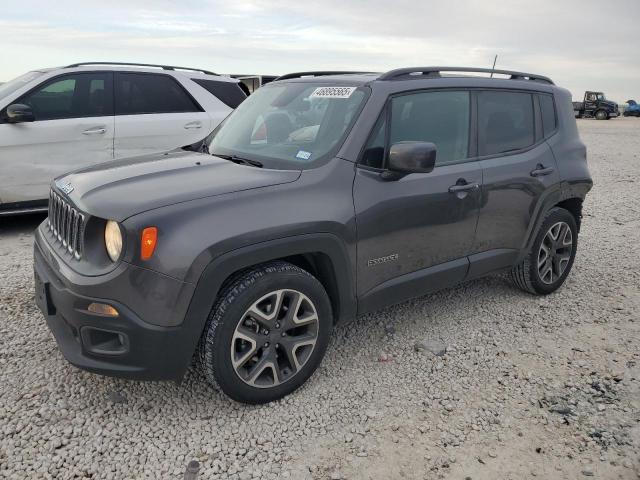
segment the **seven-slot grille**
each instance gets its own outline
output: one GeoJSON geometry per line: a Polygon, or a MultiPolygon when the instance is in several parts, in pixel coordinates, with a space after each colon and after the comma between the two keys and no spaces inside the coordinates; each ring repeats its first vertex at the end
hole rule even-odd
{"type": "Polygon", "coordinates": [[[57,193],[52,190],[50,192],[47,224],[53,235],[62,245],[63,247],[77,259],[80,259],[82,254],[82,241],[81,241],[85,220],[85,216],[57,193]]]}

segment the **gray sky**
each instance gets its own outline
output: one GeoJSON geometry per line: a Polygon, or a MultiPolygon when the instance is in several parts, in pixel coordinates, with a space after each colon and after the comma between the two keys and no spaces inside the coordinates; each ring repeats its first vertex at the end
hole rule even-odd
{"type": "Polygon", "coordinates": [[[292,71],[323,69],[357,69],[381,71],[404,66],[448,65],[490,67],[495,53],[499,55],[497,67],[546,74],[558,84],[570,89],[576,99],[587,89],[604,91],[609,98],[622,102],[630,98],[640,101],[640,0],[516,0],[506,1],[478,0],[258,0],[104,0],[4,1],[0,13],[0,81],[6,81],[28,70],[89,60],[131,61],[172,64],[204,68],[223,73],[249,73],[280,74],[292,71]]]}

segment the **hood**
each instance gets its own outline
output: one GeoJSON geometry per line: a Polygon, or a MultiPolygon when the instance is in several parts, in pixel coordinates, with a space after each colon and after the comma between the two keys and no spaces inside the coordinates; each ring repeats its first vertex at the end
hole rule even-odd
{"type": "Polygon", "coordinates": [[[54,180],[58,190],[64,193],[82,210],[94,216],[121,221],[137,213],[181,202],[296,181],[302,172],[295,170],[273,170],[241,165],[210,155],[179,150],[167,153],[119,160],[69,173],[54,180]]]}

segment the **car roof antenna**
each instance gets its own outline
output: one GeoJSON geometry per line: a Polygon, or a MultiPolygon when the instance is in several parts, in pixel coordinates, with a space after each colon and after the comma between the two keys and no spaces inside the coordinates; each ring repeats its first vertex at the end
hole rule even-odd
{"type": "Polygon", "coordinates": [[[496,54],[494,58],[493,66],[492,67],[492,71],[490,77],[491,78],[493,78],[495,68],[498,55],[496,54]]]}

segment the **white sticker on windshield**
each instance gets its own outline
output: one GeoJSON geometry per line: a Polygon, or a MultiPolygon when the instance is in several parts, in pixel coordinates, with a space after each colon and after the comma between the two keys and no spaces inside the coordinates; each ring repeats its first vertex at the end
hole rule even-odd
{"type": "Polygon", "coordinates": [[[357,87],[320,87],[316,88],[310,96],[310,98],[349,98],[354,91],[355,91],[357,87]]]}
{"type": "Polygon", "coordinates": [[[305,151],[301,150],[300,149],[296,155],[296,158],[304,160],[309,160],[312,154],[313,153],[305,151]]]}

